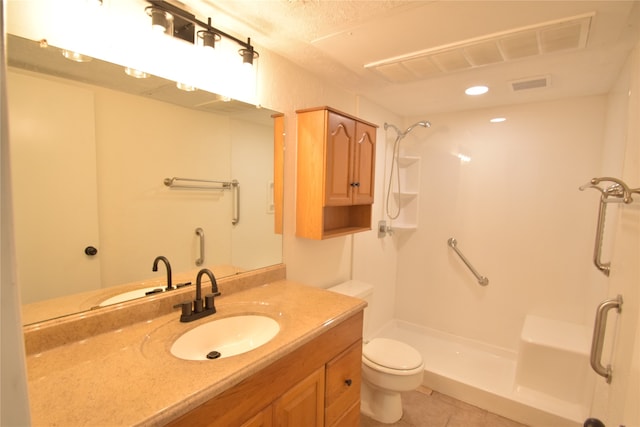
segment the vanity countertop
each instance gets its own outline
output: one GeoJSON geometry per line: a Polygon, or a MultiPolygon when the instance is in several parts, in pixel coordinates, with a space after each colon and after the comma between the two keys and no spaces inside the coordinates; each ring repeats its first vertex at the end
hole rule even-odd
{"type": "Polygon", "coordinates": [[[280,280],[272,283],[216,298],[217,314],[192,322],[179,323],[179,311],[89,338],[50,349],[27,357],[27,366],[32,425],[87,426],[162,425],[186,413],[257,372],[363,309],[367,305],[364,301],[286,280],[280,280]],[[176,338],[186,331],[209,321],[239,314],[265,314],[280,322],[280,332],[268,343],[254,350],[233,357],[203,361],[188,361],[175,358],[170,352],[171,345],[176,338]]]}

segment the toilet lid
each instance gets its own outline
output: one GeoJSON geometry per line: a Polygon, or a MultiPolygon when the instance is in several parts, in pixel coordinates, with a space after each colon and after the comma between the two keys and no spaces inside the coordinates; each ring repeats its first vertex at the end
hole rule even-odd
{"type": "Polygon", "coordinates": [[[402,342],[384,338],[375,338],[365,345],[363,349],[363,357],[374,363],[391,369],[406,370],[414,369],[420,366],[423,362],[422,357],[418,351],[412,347],[402,342]]]}

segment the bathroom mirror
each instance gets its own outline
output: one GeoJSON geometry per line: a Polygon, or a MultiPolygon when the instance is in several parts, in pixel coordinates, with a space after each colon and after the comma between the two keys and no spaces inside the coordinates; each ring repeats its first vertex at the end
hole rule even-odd
{"type": "Polygon", "coordinates": [[[89,62],[68,61],[57,48],[8,34],[7,39],[9,116],[18,284],[21,288],[24,323],[28,324],[96,308],[134,288],[155,290],[166,285],[166,268],[161,262],[156,272],[151,270],[156,256],[165,256],[171,264],[175,284],[191,282],[200,268],[210,268],[218,278],[282,263],[281,218],[274,183],[274,157],[274,120],[283,118],[275,112],[201,91],[180,91],[176,83],[153,76],[138,79],[126,74],[122,67],[94,59],[89,62]]]}

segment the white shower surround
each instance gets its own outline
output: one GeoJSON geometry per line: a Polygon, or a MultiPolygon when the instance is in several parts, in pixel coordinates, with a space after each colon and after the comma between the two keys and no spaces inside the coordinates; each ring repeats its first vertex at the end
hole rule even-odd
{"type": "MultiPolygon", "coordinates": [[[[606,280],[591,264],[598,195],[579,191],[578,187],[589,179],[603,174],[602,156],[608,104],[606,96],[600,95],[491,109],[431,115],[432,128],[412,133],[403,142],[403,154],[421,156],[418,229],[411,231],[396,231],[392,239],[397,249],[396,286],[383,285],[376,288],[365,337],[386,336],[407,342],[422,352],[425,363],[425,385],[498,413],[531,425],[576,425],[589,414],[591,392],[580,402],[566,402],[524,387],[517,383],[520,336],[526,316],[531,315],[591,327],[596,304],[606,297],[606,280]],[[479,272],[489,278],[489,285],[483,288],[446,243],[449,237],[456,237],[460,248],[479,272]],[[498,115],[508,117],[506,122],[495,124],[488,120],[498,115]],[[472,161],[464,164],[457,156],[461,152],[470,156],[472,161]],[[388,301],[396,301],[391,314],[388,301]]],[[[584,357],[583,362],[592,384],[595,376],[584,357]]],[[[620,162],[613,160],[608,163],[620,167],[620,162]]],[[[609,170],[615,177],[620,171],[609,170]]],[[[356,253],[360,246],[356,238],[356,253]]]]}
{"type": "MultiPolygon", "coordinates": [[[[436,366],[427,367],[426,384],[491,410],[533,425],[544,425],[543,417],[535,408],[578,422],[589,414],[590,395],[580,404],[558,401],[542,394],[534,398],[522,393],[516,378],[520,334],[527,314],[586,326],[592,324],[596,303],[606,296],[605,279],[591,264],[598,195],[579,191],[578,186],[600,173],[607,104],[607,96],[589,96],[549,102],[431,116],[433,132],[416,135],[405,147],[407,153],[422,156],[420,192],[419,227],[414,233],[397,236],[398,257],[395,311],[397,318],[442,334],[436,342],[430,334],[412,335],[413,341],[436,366]],[[446,243],[449,237],[456,237],[459,247],[481,273],[489,278],[489,285],[483,288],[446,243]],[[476,370],[450,364],[455,351],[476,370]],[[489,119],[497,115],[507,117],[506,123],[490,123],[489,119]],[[463,163],[456,156],[459,152],[471,157],[471,162],[463,163]],[[429,353],[439,354],[435,359],[429,353]]],[[[588,368],[587,358],[581,361],[588,368]]],[[[610,171],[615,177],[620,171],[610,171]]]]}
{"type": "MultiPolygon", "coordinates": [[[[604,276],[591,267],[598,194],[578,191],[578,186],[600,174],[607,101],[606,96],[589,96],[548,102],[430,116],[432,129],[407,138],[406,153],[422,156],[420,195],[419,226],[414,232],[397,234],[398,259],[397,264],[396,315],[400,319],[500,347],[515,350],[524,318],[528,314],[580,324],[592,323],[595,302],[605,297],[604,276]],[[483,288],[446,244],[449,237],[455,237],[461,250],[481,274],[489,278],[490,284],[483,288]],[[463,163],[455,156],[460,150],[471,156],[471,162],[463,163]],[[488,120],[498,115],[508,117],[506,122],[494,124],[488,120]]],[[[611,171],[615,177],[620,171],[611,171]]]]}

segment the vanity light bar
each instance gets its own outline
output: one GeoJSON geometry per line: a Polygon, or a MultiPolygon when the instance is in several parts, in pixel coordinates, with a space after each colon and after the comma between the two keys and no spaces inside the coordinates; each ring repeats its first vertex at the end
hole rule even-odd
{"type": "Polygon", "coordinates": [[[189,42],[194,43],[195,39],[193,35],[194,28],[189,28],[191,23],[203,28],[209,33],[214,35],[214,40],[219,40],[216,36],[224,37],[233,41],[244,48],[238,52],[246,63],[247,52],[250,52],[252,60],[260,55],[254,49],[250,42],[250,38],[245,42],[216,28],[211,25],[211,18],[208,19],[208,23],[199,20],[192,14],[183,10],[176,6],[167,2],[166,0],[146,0],[152,5],[151,7],[160,9],[178,18],[182,25],[173,24],[177,27],[174,31],[178,37],[189,42]],[[181,32],[186,33],[181,35],[181,32]]]}

